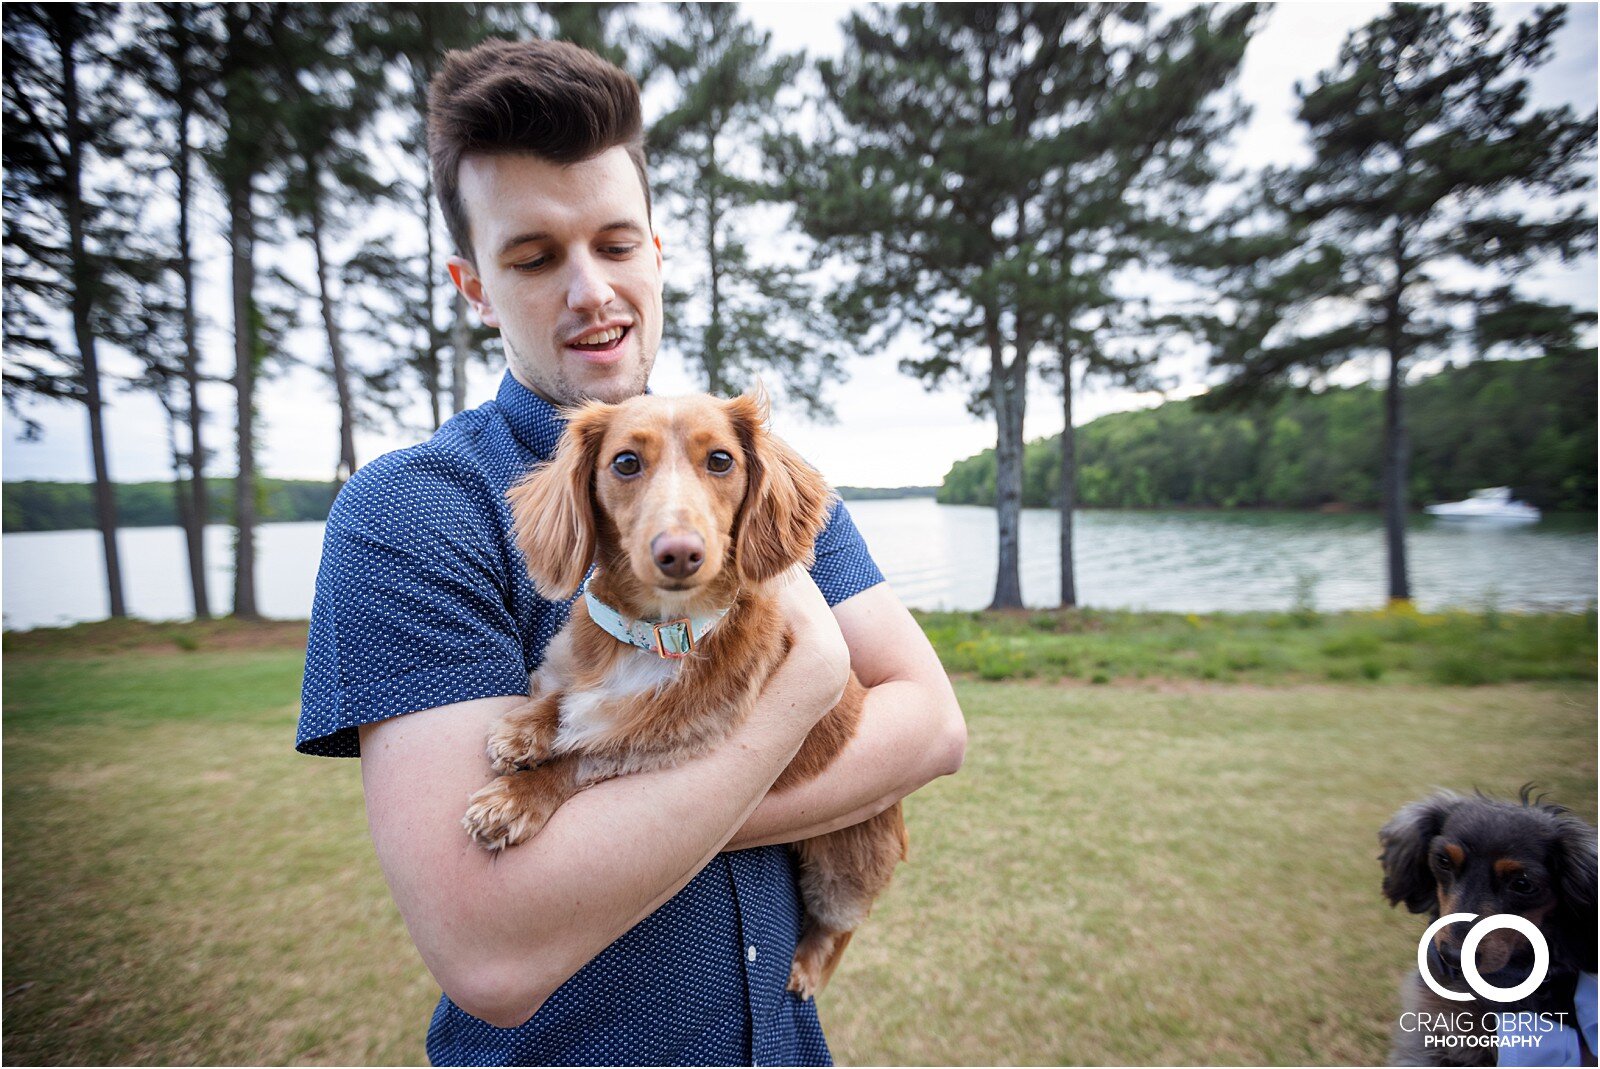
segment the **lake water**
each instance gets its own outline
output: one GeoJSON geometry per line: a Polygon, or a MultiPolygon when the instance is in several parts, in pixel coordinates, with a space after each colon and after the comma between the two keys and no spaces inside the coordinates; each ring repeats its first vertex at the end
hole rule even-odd
{"type": "MultiPolygon", "coordinates": [[[[1381,519],[1374,515],[1324,515],[1315,513],[1132,511],[1088,510],[1075,517],[1079,601],[1087,606],[1191,612],[1289,609],[1305,591],[1320,610],[1373,609],[1384,605],[1386,585],[1381,519]]],[[[1556,516],[1527,527],[1479,528],[1415,517],[1408,536],[1413,592],[1421,609],[1583,610],[1597,600],[1596,516],[1556,516]]],[[[980,609],[991,600],[996,562],[994,511],[981,507],[937,505],[930,499],[851,502],[850,509],[892,587],[909,606],[930,609],[980,609]]],[[[23,629],[105,618],[107,608],[98,536],[91,530],[3,535],[3,615],[5,628],[23,629]]],[[[190,614],[186,558],[179,528],[130,528],[119,532],[129,610],[143,619],[177,619],[190,614]]],[[[265,616],[306,619],[310,611],[323,524],[282,522],[258,528],[258,604],[265,616]]],[[[1058,596],[1058,516],[1051,510],[1024,510],[1021,534],[1023,594],[1029,606],[1052,606],[1058,596]]],[[[217,525],[207,529],[210,597],[217,611],[230,605],[233,528],[217,525]]]]}

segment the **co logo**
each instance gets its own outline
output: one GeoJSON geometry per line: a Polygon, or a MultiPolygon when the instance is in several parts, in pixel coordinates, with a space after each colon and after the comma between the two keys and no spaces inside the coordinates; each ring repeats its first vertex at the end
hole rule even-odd
{"type": "MultiPolygon", "coordinates": [[[[1471,928],[1461,945],[1461,968],[1467,984],[1479,997],[1493,1002],[1510,1003],[1518,1001],[1533,993],[1544,982],[1549,966],[1549,951],[1547,942],[1541,931],[1531,922],[1518,915],[1498,914],[1486,917],[1471,928]],[[1487,934],[1498,929],[1509,929],[1519,932],[1531,943],[1534,953],[1534,967],[1528,979],[1516,986],[1502,988],[1486,982],[1477,968],[1476,954],[1480,943],[1487,934]]],[[[1439,918],[1428,927],[1419,943],[1417,959],[1420,975],[1431,990],[1442,998],[1455,1001],[1470,1001],[1473,995],[1450,991],[1435,980],[1429,968],[1427,951],[1433,936],[1447,924],[1477,920],[1478,914],[1454,913],[1439,918]]]]}

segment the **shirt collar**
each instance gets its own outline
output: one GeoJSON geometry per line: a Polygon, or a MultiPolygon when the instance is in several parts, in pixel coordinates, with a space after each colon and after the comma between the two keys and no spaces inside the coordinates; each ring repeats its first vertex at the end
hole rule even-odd
{"type": "Polygon", "coordinates": [[[504,375],[497,394],[497,404],[516,438],[539,460],[550,460],[567,422],[557,406],[524,386],[508,370],[504,375]]]}

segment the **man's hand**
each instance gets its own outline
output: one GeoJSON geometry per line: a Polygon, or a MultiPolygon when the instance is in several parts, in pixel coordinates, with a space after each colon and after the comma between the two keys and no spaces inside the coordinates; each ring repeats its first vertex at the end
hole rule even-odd
{"type": "Polygon", "coordinates": [[[773,583],[773,594],[793,640],[793,647],[783,667],[811,680],[817,688],[817,699],[821,707],[815,716],[818,720],[836,705],[842,695],[851,670],[851,654],[836,619],[816,585],[804,568],[796,565],[773,583]]]}
{"type": "Polygon", "coordinates": [[[836,629],[848,646],[851,667],[868,691],[860,724],[851,740],[818,777],[786,790],[769,794],[727,846],[732,849],[798,841],[864,821],[939,776],[951,774],[960,769],[966,747],[966,726],[947,676],[919,625],[884,583],[842,601],[830,614],[837,627],[816,626],[825,634],[836,629]]]}

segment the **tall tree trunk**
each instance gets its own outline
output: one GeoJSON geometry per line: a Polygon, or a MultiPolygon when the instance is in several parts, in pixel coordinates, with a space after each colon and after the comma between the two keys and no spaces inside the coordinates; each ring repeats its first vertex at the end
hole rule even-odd
{"type": "Polygon", "coordinates": [[[1405,529],[1407,514],[1409,447],[1403,407],[1404,362],[1406,355],[1404,292],[1407,281],[1407,269],[1403,231],[1397,219],[1393,230],[1392,249],[1395,280],[1387,301],[1385,330],[1390,363],[1385,399],[1385,428],[1383,458],[1382,491],[1388,564],[1388,597],[1391,602],[1409,601],[1411,597],[1406,556],[1405,529]]]}
{"type": "Polygon", "coordinates": [[[342,340],[337,321],[335,303],[330,289],[324,243],[324,222],[321,209],[319,177],[313,164],[308,183],[311,188],[310,223],[321,312],[329,350],[340,415],[340,454],[335,482],[342,486],[355,472],[357,465],[354,442],[354,415],[352,394],[342,340]]]}
{"type": "MultiPolygon", "coordinates": [[[[990,389],[997,427],[996,464],[997,577],[991,609],[1014,609],[1023,607],[1020,582],[1020,514],[1022,491],[1027,352],[1024,347],[1020,320],[1017,325],[1016,348],[1011,365],[1006,365],[1000,308],[992,305],[985,308],[986,341],[990,352],[990,389]],[[1016,372],[1021,369],[1020,390],[1016,372]]],[[[983,125],[988,130],[997,120],[992,94],[994,52],[998,44],[993,39],[995,8],[981,8],[978,16],[986,40],[982,56],[983,125]]],[[[1020,241],[1026,224],[1019,210],[1016,240],[1020,241]]]]}
{"type": "Polygon", "coordinates": [[[1411,599],[1406,554],[1405,529],[1407,514],[1409,447],[1403,408],[1403,355],[1392,351],[1385,397],[1385,426],[1383,488],[1384,514],[1388,564],[1388,595],[1390,602],[1407,601],[1411,599]]]}
{"type": "Polygon", "coordinates": [[[183,374],[187,390],[187,416],[189,435],[187,506],[179,511],[183,519],[195,618],[204,620],[210,617],[204,553],[204,533],[208,515],[207,491],[204,478],[203,417],[200,395],[200,360],[189,222],[191,191],[189,129],[190,113],[186,58],[179,61],[179,112],[177,173],[179,254],[178,267],[184,295],[183,325],[185,346],[183,374]]]}
{"type": "Polygon", "coordinates": [[[82,151],[86,140],[79,111],[75,56],[78,14],[69,4],[55,8],[62,64],[64,118],[67,134],[67,151],[65,157],[65,203],[69,233],[72,289],[71,308],[75,338],[82,366],[82,382],[88,418],[97,523],[100,531],[105,565],[110,617],[119,618],[126,615],[116,534],[117,514],[107,457],[96,345],[91,320],[97,285],[85,245],[85,212],[81,188],[82,151]]]}
{"type": "Polygon", "coordinates": [[[248,176],[233,176],[229,191],[230,237],[232,248],[232,292],[235,327],[235,385],[238,403],[237,424],[238,471],[235,483],[235,510],[236,544],[234,584],[234,616],[257,618],[254,576],[254,530],[257,520],[253,417],[257,325],[253,297],[253,218],[251,201],[252,183],[248,176]]]}
{"type": "Polygon", "coordinates": [[[451,403],[452,413],[459,413],[466,408],[467,380],[467,368],[472,346],[470,321],[468,317],[469,307],[464,297],[456,291],[452,304],[453,316],[451,326],[451,403]]]}
{"type": "Polygon", "coordinates": [[[1077,604],[1075,579],[1073,514],[1076,502],[1076,477],[1075,434],[1073,420],[1073,399],[1072,360],[1064,350],[1062,357],[1063,385],[1062,390],[1064,422],[1060,445],[1060,583],[1062,608],[1074,608],[1077,604]]]}
{"type": "Polygon", "coordinates": [[[442,416],[441,363],[436,342],[437,332],[430,329],[430,346],[426,361],[426,374],[430,406],[430,412],[433,430],[437,430],[442,425],[442,416]]]}
{"type": "Polygon", "coordinates": [[[996,463],[996,511],[998,535],[998,555],[996,585],[991,609],[1022,608],[1020,584],[1020,520],[1025,392],[1017,389],[1014,374],[1018,362],[1026,362],[1021,352],[1015,355],[1011,366],[1007,366],[1003,353],[1003,341],[997,315],[991,312],[987,328],[991,360],[991,391],[997,426],[996,463]]]}
{"type": "MultiPolygon", "coordinates": [[[[178,441],[178,430],[179,416],[170,394],[171,383],[163,383],[160,388],[159,397],[165,416],[168,449],[172,473],[172,489],[176,516],[187,537],[194,527],[192,513],[193,503],[185,475],[185,459],[178,441]]],[[[204,619],[199,605],[204,590],[203,585],[194,588],[196,619],[204,619]]],[[[194,561],[191,546],[191,567],[194,561]]]]}
{"type": "MultiPolygon", "coordinates": [[[[434,429],[441,425],[440,372],[442,363],[440,358],[441,332],[435,316],[436,250],[433,227],[434,203],[431,165],[425,158],[423,196],[425,236],[425,253],[423,299],[424,339],[424,373],[428,377],[434,429]]],[[[460,335],[455,328],[464,313],[458,305],[452,325],[452,343],[449,408],[452,415],[461,411],[465,404],[465,350],[459,345],[460,335]]]]}
{"type": "Polygon", "coordinates": [[[724,331],[722,322],[720,252],[717,239],[720,214],[716,188],[717,174],[713,132],[708,137],[711,155],[709,162],[702,170],[701,179],[707,195],[707,241],[709,296],[708,318],[702,344],[702,363],[706,376],[708,393],[720,396],[726,389],[722,368],[722,342],[724,331]]]}

